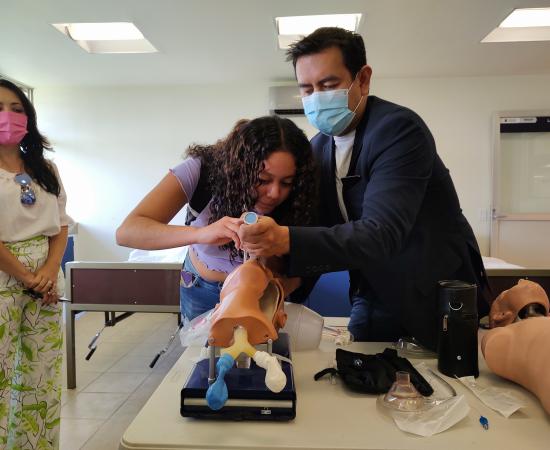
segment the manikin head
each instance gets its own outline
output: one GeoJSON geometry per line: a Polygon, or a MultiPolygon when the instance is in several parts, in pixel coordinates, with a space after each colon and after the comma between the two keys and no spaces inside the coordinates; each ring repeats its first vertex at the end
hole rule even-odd
{"type": "Polygon", "coordinates": [[[220,301],[213,315],[209,338],[209,344],[221,347],[229,347],[232,343],[234,329],[238,326],[242,326],[247,330],[249,344],[254,345],[267,342],[269,339],[276,340],[278,336],[277,330],[285,325],[286,317],[284,310],[284,294],[283,289],[278,280],[274,279],[271,271],[263,266],[256,260],[249,260],[233,271],[224,282],[220,295],[220,301]]]}
{"type": "Polygon", "coordinates": [[[371,67],[367,65],[366,53],[363,39],[359,34],[335,27],[324,27],[317,30],[292,45],[287,53],[287,59],[292,61],[301,94],[303,98],[315,93],[340,90],[348,90],[347,97],[347,108],[355,113],[353,120],[342,131],[325,134],[345,135],[356,127],[363,115],[369,90],[372,71],[371,67]]]}
{"type": "Polygon", "coordinates": [[[520,279],[516,285],[509,289],[502,292],[492,304],[489,316],[490,324],[491,328],[509,325],[516,320],[522,309],[528,305],[534,304],[540,306],[545,315],[548,315],[550,305],[548,297],[543,288],[537,283],[524,279],[520,279]]]}

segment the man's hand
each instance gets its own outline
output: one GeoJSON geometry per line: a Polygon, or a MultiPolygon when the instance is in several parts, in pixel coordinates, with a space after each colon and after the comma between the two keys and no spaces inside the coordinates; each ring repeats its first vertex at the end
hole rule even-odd
{"type": "Polygon", "coordinates": [[[257,223],[252,225],[244,224],[240,226],[238,233],[241,243],[241,248],[253,256],[269,257],[274,255],[279,256],[289,253],[289,231],[288,227],[279,225],[271,218],[266,216],[262,216],[257,223]]]}

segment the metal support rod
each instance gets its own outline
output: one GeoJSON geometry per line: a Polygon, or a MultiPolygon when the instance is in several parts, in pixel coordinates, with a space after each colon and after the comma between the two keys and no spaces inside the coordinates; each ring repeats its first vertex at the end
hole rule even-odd
{"type": "Polygon", "coordinates": [[[88,347],[90,350],[85,357],[87,361],[91,358],[97,349],[97,342],[101,334],[106,327],[113,327],[119,322],[131,316],[134,312],[125,312],[117,316],[115,311],[106,312],[108,311],[104,312],[105,316],[105,320],[104,325],[96,334],[89,343],[88,347]]]}
{"type": "Polygon", "coordinates": [[[210,344],[208,348],[209,354],[209,370],[208,383],[211,384],[216,380],[215,363],[215,346],[211,345],[210,344]]]}

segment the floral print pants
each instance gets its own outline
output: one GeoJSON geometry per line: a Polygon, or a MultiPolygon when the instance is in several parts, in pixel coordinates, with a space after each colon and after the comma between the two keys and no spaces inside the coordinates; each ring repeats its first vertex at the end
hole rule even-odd
{"type": "MultiPolygon", "coordinates": [[[[62,347],[61,308],[59,303],[55,305],[43,305],[40,300],[35,300],[24,293],[24,286],[14,278],[0,270],[0,448],[8,450],[38,449],[59,449],[62,347]]],[[[44,263],[48,254],[48,237],[40,236],[31,239],[14,243],[5,243],[6,247],[30,270],[34,272],[44,263]]],[[[63,292],[64,281],[61,269],[58,278],[58,292],[63,292]]]]}

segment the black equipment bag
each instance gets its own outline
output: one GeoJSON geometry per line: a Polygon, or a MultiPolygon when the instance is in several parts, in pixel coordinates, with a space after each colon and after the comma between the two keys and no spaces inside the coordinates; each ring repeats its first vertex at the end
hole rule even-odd
{"type": "Polygon", "coordinates": [[[372,355],[351,352],[338,348],[336,352],[337,369],[328,368],[316,373],[313,379],[317,380],[327,374],[338,374],[347,386],[354,391],[371,394],[382,394],[388,392],[395,380],[397,371],[404,371],[409,373],[411,382],[424,397],[433,394],[433,389],[430,385],[406,358],[399,357],[396,350],[387,348],[383,352],[372,355]]]}

